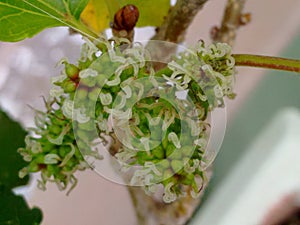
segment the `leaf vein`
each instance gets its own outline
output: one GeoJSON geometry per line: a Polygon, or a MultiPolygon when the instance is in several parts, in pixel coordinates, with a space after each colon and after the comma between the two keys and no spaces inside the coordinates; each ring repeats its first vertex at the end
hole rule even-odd
{"type": "MultiPolygon", "coordinates": [[[[54,7],[50,4],[46,4],[45,1],[41,0],[36,0],[36,1],[54,11],[55,11],[55,12],[63,17],[65,15],[59,11],[54,7]]],[[[42,12],[52,16],[55,17],[55,16],[43,9],[31,3],[26,0],[22,0],[22,1],[31,6],[42,12]]]]}
{"type": "Polygon", "coordinates": [[[4,2],[0,2],[0,6],[2,5],[6,6],[10,8],[16,9],[21,11],[25,11],[25,12],[33,14],[43,16],[47,16],[44,14],[40,14],[42,13],[32,11],[22,8],[12,5],[3,3],[4,2]]]}

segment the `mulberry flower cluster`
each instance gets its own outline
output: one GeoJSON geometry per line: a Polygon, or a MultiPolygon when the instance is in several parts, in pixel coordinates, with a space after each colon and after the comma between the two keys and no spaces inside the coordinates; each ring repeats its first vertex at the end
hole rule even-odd
{"type": "Polygon", "coordinates": [[[101,159],[101,155],[93,149],[96,140],[100,140],[107,145],[109,136],[116,142],[120,142],[120,147],[114,157],[119,161],[123,173],[131,169],[130,185],[142,186],[148,194],[155,193],[159,187],[163,188],[163,201],[171,202],[184,195],[199,196],[205,181],[205,155],[209,134],[209,127],[208,114],[216,107],[224,106],[224,97],[234,98],[232,90],[234,79],[234,59],[231,55],[231,48],[226,44],[213,44],[206,48],[202,41],[194,48],[181,53],[177,56],[161,70],[155,72],[151,58],[151,52],[140,44],[130,44],[124,48],[124,39],[111,41],[100,39],[94,42],[87,40],[82,49],[82,55],[77,65],[70,64],[64,59],[65,69],[62,75],[54,79],[50,98],[46,103],[46,112],[36,111],[36,128],[31,129],[29,134],[26,138],[26,147],[18,150],[29,164],[19,172],[21,177],[32,172],[41,172],[40,188],[45,189],[47,181],[55,182],[61,190],[76,184],[75,171],[92,167],[84,160],[85,156],[101,159]]]}

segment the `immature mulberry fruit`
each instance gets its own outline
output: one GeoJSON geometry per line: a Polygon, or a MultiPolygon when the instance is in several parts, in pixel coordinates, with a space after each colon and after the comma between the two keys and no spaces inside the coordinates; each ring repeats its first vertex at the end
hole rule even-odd
{"type": "Polygon", "coordinates": [[[107,137],[111,136],[112,142],[120,142],[120,147],[114,156],[120,164],[124,172],[133,167],[133,174],[129,182],[132,185],[142,186],[149,195],[156,191],[159,186],[164,189],[163,200],[170,203],[183,195],[190,195],[196,198],[202,189],[205,181],[205,157],[209,135],[210,126],[207,120],[208,115],[214,108],[224,106],[224,96],[233,97],[234,63],[230,47],[225,44],[212,44],[207,49],[201,41],[195,49],[181,53],[161,71],[154,71],[149,53],[141,44],[134,44],[127,48],[118,49],[118,39],[113,43],[101,38],[94,43],[87,40],[82,49],[82,56],[77,66],[64,61],[65,69],[62,75],[54,79],[54,86],[50,93],[52,97],[46,104],[47,112],[37,112],[36,119],[36,126],[26,139],[26,147],[19,150],[28,164],[20,173],[20,177],[31,172],[41,171],[40,187],[44,189],[47,181],[55,181],[61,190],[72,184],[77,183],[73,172],[92,167],[83,159],[93,157],[97,159],[102,159],[95,147],[99,140],[106,146],[109,142],[107,137]],[[178,92],[185,93],[186,97],[179,97],[178,92]],[[105,46],[105,49],[100,49],[96,46],[105,46]]]}

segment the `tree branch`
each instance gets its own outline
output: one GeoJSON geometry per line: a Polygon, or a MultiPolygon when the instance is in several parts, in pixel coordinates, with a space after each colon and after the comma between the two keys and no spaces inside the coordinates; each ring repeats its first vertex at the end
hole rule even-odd
{"type": "MultiPolygon", "coordinates": [[[[179,43],[183,41],[187,30],[189,26],[198,12],[198,11],[202,9],[204,5],[208,0],[177,0],[175,6],[171,8],[162,25],[157,28],[157,32],[150,40],[157,40],[170,42],[175,43],[179,43]]],[[[158,44],[154,42],[150,42],[147,46],[148,49],[151,49],[153,59],[159,59],[160,62],[165,62],[169,61],[171,55],[175,53],[178,46],[169,44],[164,45],[162,44],[158,44]]],[[[155,62],[157,63],[153,63],[154,69],[158,70],[164,67],[164,63],[155,62]]]]}
{"type": "MultiPolygon", "coordinates": [[[[237,29],[242,25],[243,25],[248,22],[242,20],[243,15],[242,13],[246,0],[228,0],[224,13],[222,21],[221,26],[216,32],[213,36],[212,38],[214,42],[223,42],[227,43],[232,46],[234,46],[233,45],[235,41],[237,29]]],[[[248,17],[250,21],[250,14],[247,14],[247,19],[248,17]]]]}
{"type": "Polygon", "coordinates": [[[208,0],[177,0],[175,6],[171,8],[162,25],[157,29],[157,33],[152,37],[152,40],[160,40],[169,41],[175,43],[179,43],[183,41],[187,29],[193,20],[198,11],[202,9],[204,5],[208,0]]]}
{"type": "Polygon", "coordinates": [[[177,225],[183,225],[187,223],[191,217],[194,211],[199,204],[201,199],[200,197],[195,199],[188,195],[184,197],[180,198],[174,202],[170,203],[164,203],[152,196],[145,194],[144,190],[139,187],[134,187],[128,186],[128,190],[132,199],[135,208],[138,221],[138,225],[155,225],[159,224],[170,225],[176,224],[177,225]]]}

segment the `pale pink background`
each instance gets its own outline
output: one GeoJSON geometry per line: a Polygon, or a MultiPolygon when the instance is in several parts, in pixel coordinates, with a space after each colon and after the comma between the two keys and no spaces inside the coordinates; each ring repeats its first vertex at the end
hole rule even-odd
{"type": "MultiPolygon", "coordinates": [[[[78,174],[79,183],[72,193],[67,197],[64,192],[59,192],[55,185],[48,185],[48,190],[43,192],[35,188],[35,184],[32,185],[32,189],[28,195],[30,204],[32,206],[36,205],[42,208],[44,215],[43,225],[98,225],[102,224],[109,225],[132,225],[137,224],[129,196],[125,187],[108,181],[91,171],[78,174]]],[[[283,1],[275,0],[252,0],[247,2],[244,12],[251,12],[253,20],[250,24],[240,29],[234,52],[239,53],[250,53],[275,55],[289,42],[300,26],[300,0],[287,0],[283,1]]],[[[222,10],[225,4],[225,0],[212,0],[207,3],[204,9],[197,17],[188,31],[188,35],[186,40],[186,44],[193,44],[200,39],[209,40],[209,31],[212,26],[219,24],[222,16],[222,10]]],[[[229,102],[227,107],[230,120],[241,103],[246,100],[248,95],[256,84],[262,78],[263,70],[259,69],[251,69],[241,68],[237,77],[236,86],[237,98],[233,101],[229,102]]],[[[11,51],[19,46],[12,44],[8,46],[1,47],[1,53],[5,50],[11,51]]],[[[45,86],[44,90],[47,92],[49,80],[37,77],[41,80],[39,84],[45,86]]],[[[9,111],[10,107],[8,101],[0,103],[9,111]]],[[[14,117],[18,119],[22,116],[16,113],[14,117]]],[[[0,97],[1,95],[1,84],[0,86],[0,97]]]]}

